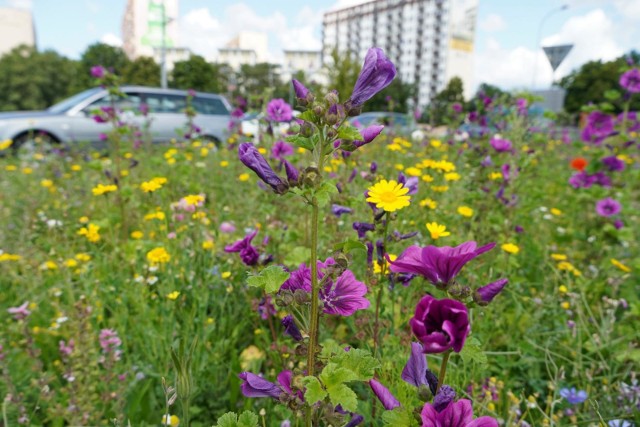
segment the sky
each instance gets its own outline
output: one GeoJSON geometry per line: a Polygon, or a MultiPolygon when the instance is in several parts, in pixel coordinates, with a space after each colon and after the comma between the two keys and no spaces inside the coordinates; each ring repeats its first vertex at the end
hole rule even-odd
{"type": "MultiPolygon", "coordinates": [[[[549,88],[553,78],[552,70],[540,46],[563,44],[574,44],[573,49],[554,74],[557,80],[589,60],[611,60],[632,49],[640,51],[640,0],[479,0],[474,56],[474,87],[484,82],[496,85],[505,89],[549,88]]],[[[367,0],[311,0],[305,1],[283,0],[247,0],[241,1],[219,0],[179,0],[179,44],[211,60],[215,58],[216,50],[242,30],[262,31],[268,33],[270,56],[275,63],[282,57],[282,49],[320,49],[322,16],[325,11],[364,2],[367,0]]],[[[126,0],[0,0],[0,6],[18,7],[32,9],[35,22],[38,49],[53,49],[71,58],[78,58],[88,45],[100,41],[115,45],[121,44],[121,26],[126,0]]]]}

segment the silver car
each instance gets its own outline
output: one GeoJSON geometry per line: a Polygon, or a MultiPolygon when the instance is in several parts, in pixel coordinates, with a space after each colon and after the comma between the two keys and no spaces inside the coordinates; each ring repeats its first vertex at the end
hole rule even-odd
{"type": "MultiPolygon", "coordinates": [[[[39,138],[47,143],[61,144],[70,144],[76,142],[87,142],[100,146],[101,136],[110,130],[111,123],[100,123],[94,120],[94,112],[102,107],[110,107],[112,103],[107,90],[102,88],[93,88],[75,95],[43,111],[10,112],[0,113],[0,141],[12,140],[14,149],[29,145],[39,138]]],[[[120,89],[127,97],[114,99],[116,109],[122,111],[121,120],[143,128],[146,120],[150,122],[149,132],[153,142],[165,142],[177,137],[180,129],[185,129],[187,122],[185,111],[187,104],[187,91],[153,88],[138,86],[124,86],[120,89]],[[148,118],[138,113],[142,109],[148,109],[148,118]]],[[[217,144],[225,140],[229,123],[232,119],[230,114],[231,106],[224,97],[214,94],[196,92],[191,102],[196,114],[192,122],[199,130],[198,134],[202,139],[211,141],[217,144]]]]}

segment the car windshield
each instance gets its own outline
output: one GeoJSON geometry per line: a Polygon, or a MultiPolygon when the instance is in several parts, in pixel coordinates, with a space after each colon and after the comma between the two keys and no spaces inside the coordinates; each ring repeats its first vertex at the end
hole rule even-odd
{"type": "Polygon", "coordinates": [[[79,103],[100,91],[100,88],[92,88],[84,91],[64,100],[48,108],[47,111],[58,114],[67,112],[70,109],[79,103]]]}

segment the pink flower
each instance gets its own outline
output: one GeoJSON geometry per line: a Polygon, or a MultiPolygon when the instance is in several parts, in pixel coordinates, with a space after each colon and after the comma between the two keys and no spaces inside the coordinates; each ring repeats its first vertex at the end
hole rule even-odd
{"type": "Polygon", "coordinates": [[[15,320],[23,320],[27,318],[31,313],[27,308],[29,304],[28,300],[26,302],[21,305],[22,306],[14,307],[10,308],[7,310],[9,314],[13,314],[15,320]]]}
{"type": "Polygon", "coordinates": [[[432,404],[428,403],[425,404],[421,413],[422,423],[422,427],[498,427],[497,421],[493,418],[486,416],[481,417],[474,420],[471,401],[464,399],[460,400],[449,404],[442,410],[439,413],[432,404]]]}

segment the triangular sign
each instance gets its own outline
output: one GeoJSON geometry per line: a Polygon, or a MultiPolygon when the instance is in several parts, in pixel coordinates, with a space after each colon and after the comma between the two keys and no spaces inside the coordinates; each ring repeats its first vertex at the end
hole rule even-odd
{"type": "Polygon", "coordinates": [[[574,45],[559,45],[557,46],[542,47],[545,53],[554,72],[566,57],[571,50],[574,45]]]}

